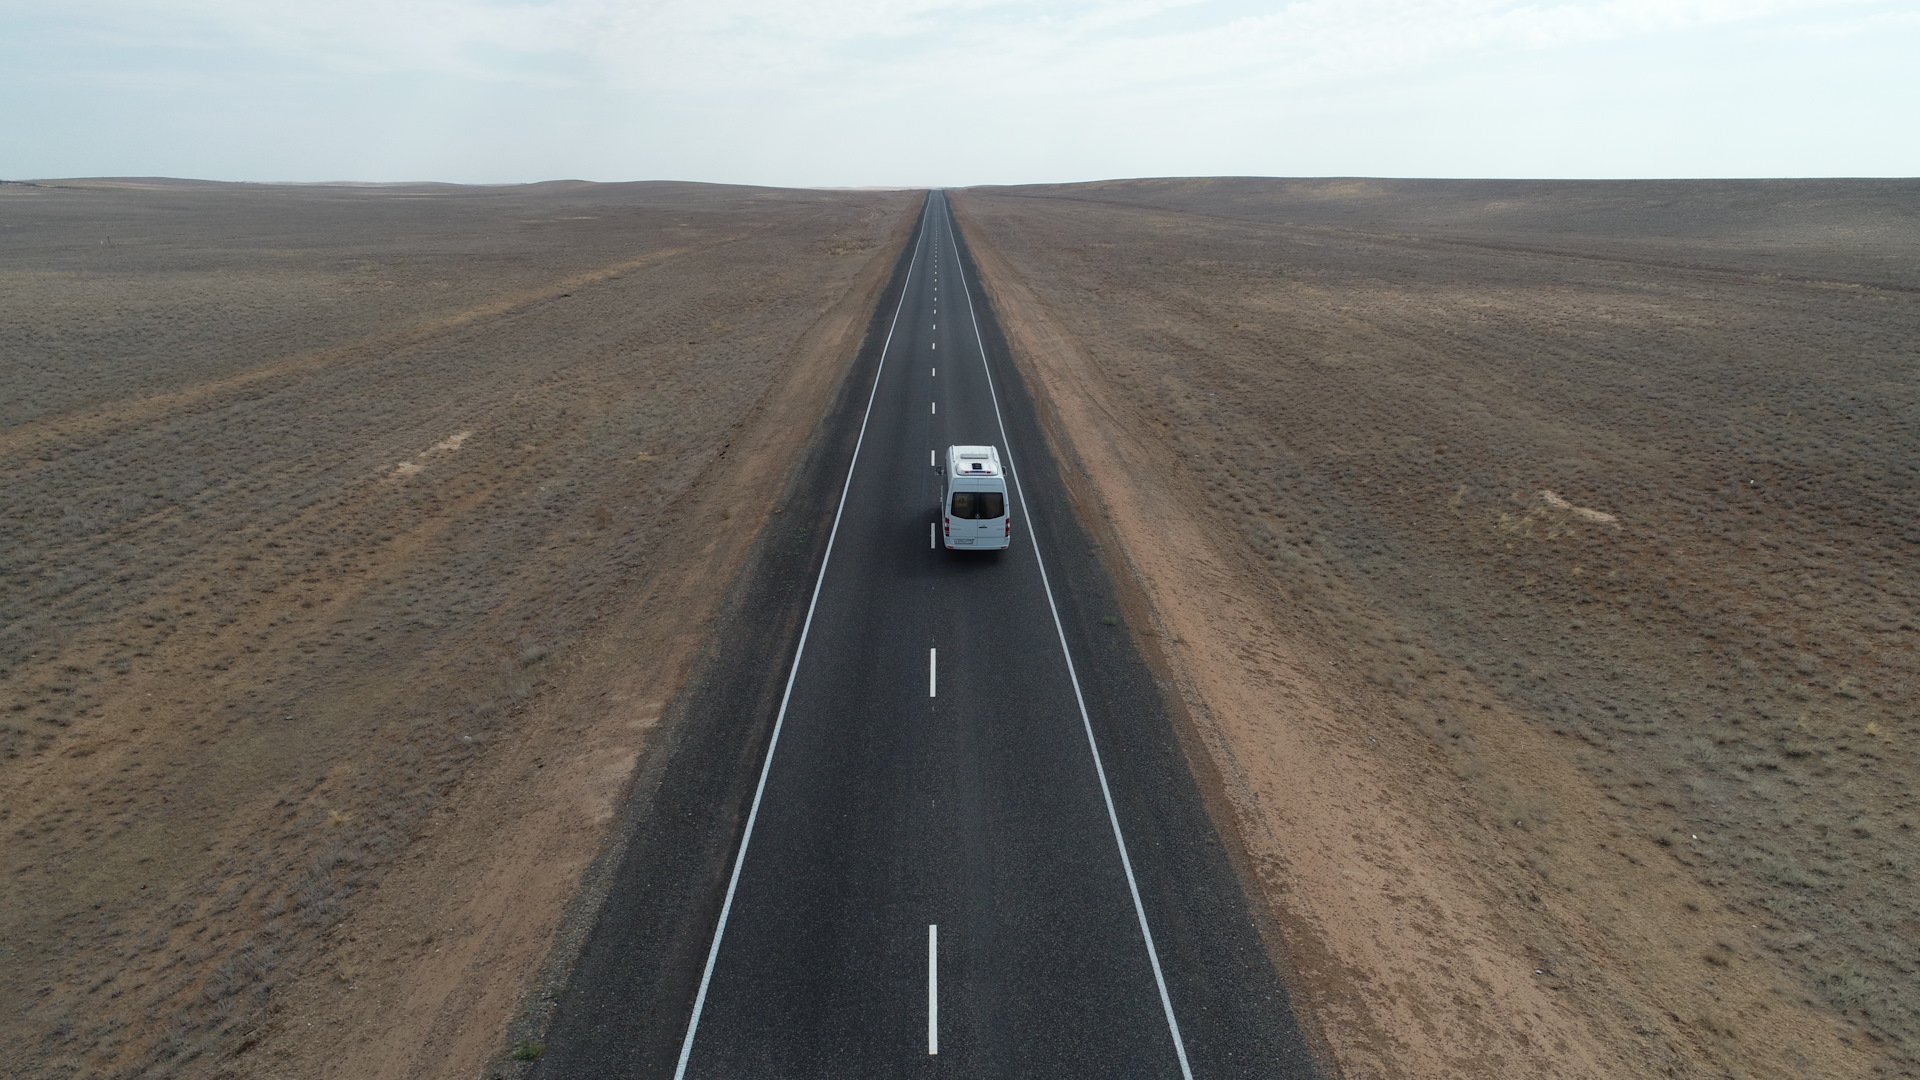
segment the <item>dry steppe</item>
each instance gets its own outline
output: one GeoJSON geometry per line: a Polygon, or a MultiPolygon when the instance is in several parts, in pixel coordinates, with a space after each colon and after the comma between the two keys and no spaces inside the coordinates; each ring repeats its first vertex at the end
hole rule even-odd
{"type": "Polygon", "coordinates": [[[803,192],[677,184],[270,186],[131,180],[0,184],[0,1018],[0,1059],[8,1076],[471,1076],[495,1059],[629,780],[746,550],[852,356],[920,204],[910,192],[803,192]]]}
{"type": "Polygon", "coordinates": [[[1496,182],[1214,179],[970,189],[953,198],[989,292],[1109,555],[1138,591],[1129,619],[1180,692],[1201,754],[1285,937],[1276,943],[1319,1037],[1348,1077],[1909,1076],[1920,1070],[1920,856],[1913,788],[1920,759],[1920,181],[1496,182]]]}

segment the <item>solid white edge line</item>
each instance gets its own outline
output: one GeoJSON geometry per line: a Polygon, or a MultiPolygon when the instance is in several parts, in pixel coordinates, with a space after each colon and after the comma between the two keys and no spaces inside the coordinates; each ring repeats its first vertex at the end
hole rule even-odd
{"type": "Polygon", "coordinates": [[[937,924],[929,924],[928,954],[928,1055],[938,1055],[938,1025],[937,924]]]}
{"type": "MultiPolygon", "coordinates": [[[[1056,630],[1061,645],[1126,878],[1184,1080],[1192,1080],[1192,1073],[1123,836],[1095,737],[1063,627],[1044,566],[1031,513],[1024,499],[1024,485],[1014,465],[1013,456],[985,355],[984,341],[980,332],[969,286],[965,282],[963,273],[963,285],[998,424],[1007,447],[1007,470],[1013,477],[1056,630]]],[[[943,192],[941,222],[952,235],[951,210],[943,192]]]]}
{"type": "MultiPolygon", "coordinates": [[[[923,227],[902,291],[882,352],[825,551],[771,736],[710,948],[674,1075],[676,1080],[683,1080],[742,870],[773,759],[823,583],[871,412],[890,343],[907,295],[913,267],[918,259],[928,231],[923,227]]],[[[931,215],[930,201],[926,215],[931,215]]]]}

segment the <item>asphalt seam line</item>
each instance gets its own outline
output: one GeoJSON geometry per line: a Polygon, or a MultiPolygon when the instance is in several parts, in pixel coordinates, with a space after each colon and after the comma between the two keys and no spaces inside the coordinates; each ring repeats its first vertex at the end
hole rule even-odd
{"type": "Polygon", "coordinates": [[[938,1019],[937,924],[929,924],[928,948],[928,1055],[938,1055],[938,1019]]]}

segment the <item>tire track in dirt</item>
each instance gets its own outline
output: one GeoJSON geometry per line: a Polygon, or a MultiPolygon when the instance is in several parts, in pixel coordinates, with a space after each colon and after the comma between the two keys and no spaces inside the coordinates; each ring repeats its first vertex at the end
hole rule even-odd
{"type": "Polygon", "coordinates": [[[348,361],[383,360],[467,326],[496,317],[508,317],[530,305],[686,254],[736,242],[745,234],[736,234],[694,248],[684,247],[667,249],[560,279],[537,289],[524,290],[397,330],[367,337],[342,345],[286,357],[240,373],[191,387],[106,408],[44,418],[0,433],[0,456],[26,454],[46,445],[122,433],[128,428],[181,410],[238,394],[272,380],[296,378],[321,368],[348,361]]]}

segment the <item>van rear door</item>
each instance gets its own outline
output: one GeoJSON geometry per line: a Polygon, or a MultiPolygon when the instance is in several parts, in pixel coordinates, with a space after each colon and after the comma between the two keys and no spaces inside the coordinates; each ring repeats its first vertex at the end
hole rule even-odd
{"type": "Polygon", "coordinates": [[[948,522],[948,546],[992,550],[1004,549],[1008,544],[1007,499],[1004,483],[998,479],[982,480],[962,479],[954,483],[950,493],[945,516],[948,522]]]}

